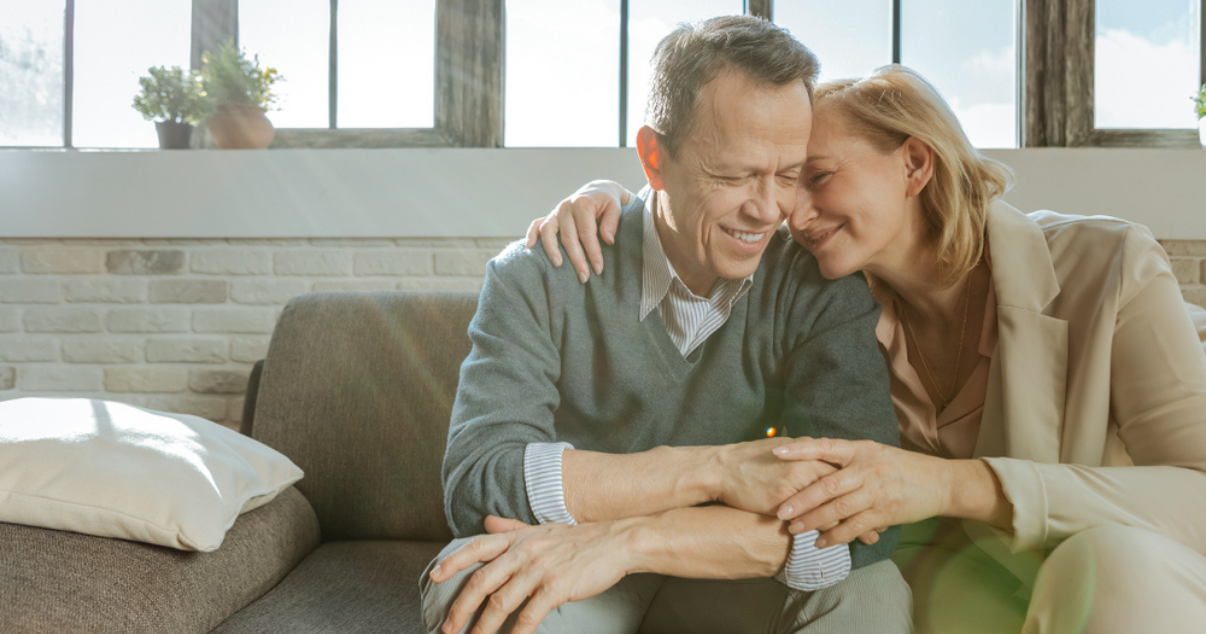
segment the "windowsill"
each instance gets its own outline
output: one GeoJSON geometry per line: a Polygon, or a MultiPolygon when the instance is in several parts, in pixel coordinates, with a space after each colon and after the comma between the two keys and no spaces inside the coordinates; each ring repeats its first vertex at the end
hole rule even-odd
{"type": "MultiPolygon", "coordinates": [[[[518,237],[530,221],[588,180],[608,177],[635,188],[645,180],[633,149],[280,149],[269,151],[217,151],[140,149],[119,151],[46,149],[0,150],[0,237],[251,238],[370,237],[518,237]]],[[[1206,199],[1206,151],[1182,149],[1060,149],[989,150],[985,153],[1014,167],[1019,184],[1005,199],[1026,211],[1043,208],[1069,213],[1114,215],[1147,224],[1158,238],[1206,239],[1206,214],[1201,213],[1201,201],[1206,199]]]]}

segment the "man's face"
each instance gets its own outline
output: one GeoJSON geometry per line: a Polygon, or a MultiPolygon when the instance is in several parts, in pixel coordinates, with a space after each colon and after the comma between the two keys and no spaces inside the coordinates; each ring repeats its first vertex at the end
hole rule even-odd
{"type": "Polygon", "coordinates": [[[717,278],[741,279],[753,274],[773,233],[793,209],[797,179],[804,163],[811,129],[811,109],[806,87],[801,81],[782,86],[757,84],[741,72],[726,71],[704,86],[700,93],[694,125],[673,159],[664,155],[660,165],[665,194],[658,197],[658,234],[675,271],[695,294],[707,297],[717,278]]]}

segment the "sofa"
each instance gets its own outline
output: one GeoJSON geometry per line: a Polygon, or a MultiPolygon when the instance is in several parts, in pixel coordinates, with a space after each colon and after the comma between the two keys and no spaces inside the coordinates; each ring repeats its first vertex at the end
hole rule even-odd
{"type": "Polygon", "coordinates": [[[422,632],[418,579],[427,564],[452,537],[443,510],[440,470],[460,364],[470,351],[467,328],[476,308],[477,293],[393,292],[385,293],[313,293],[296,297],[282,310],[266,356],[250,377],[242,431],[283,453],[304,470],[306,476],[267,505],[239,516],[219,549],[210,553],[186,552],[141,543],[0,523],[0,632],[201,633],[422,632]]]}

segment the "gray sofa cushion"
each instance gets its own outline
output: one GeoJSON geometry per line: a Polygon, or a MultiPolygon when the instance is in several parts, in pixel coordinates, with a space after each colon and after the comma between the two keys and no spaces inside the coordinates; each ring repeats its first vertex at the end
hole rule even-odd
{"type": "Polygon", "coordinates": [[[440,470],[460,365],[471,349],[466,329],[476,309],[477,293],[312,293],[295,298],[285,307],[275,329],[260,381],[252,435],[286,455],[305,471],[305,478],[297,485],[316,510],[325,541],[384,539],[446,542],[452,539],[443,510],[440,470]]]}
{"type": "Polygon", "coordinates": [[[320,543],[317,520],[305,498],[295,488],[288,488],[269,504],[240,516],[228,532],[221,548],[211,553],[186,552],[140,543],[19,525],[0,523],[0,632],[45,633],[78,632],[105,633],[167,633],[206,632],[274,586],[320,543]]]}
{"type": "Polygon", "coordinates": [[[327,542],[308,557],[290,575],[268,594],[227,620],[214,630],[214,634],[258,633],[303,634],[334,633],[425,633],[421,618],[418,580],[425,567],[440,551],[443,545],[438,543],[383,541],[327,542]]]}

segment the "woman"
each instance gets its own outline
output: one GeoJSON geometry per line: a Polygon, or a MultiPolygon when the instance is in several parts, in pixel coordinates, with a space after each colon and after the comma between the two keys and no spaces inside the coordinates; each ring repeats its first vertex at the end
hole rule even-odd
{"type": "MultiPolygon", "coordinates": [[[[862,79],[822,84],[816,91],[812,137],[789,229],[831,279],[862,271],[883,308],[877,332],[890,374],[904,450],[867,442],[803,438],[780,450],[783,460],[826,460],[841,468],[787,500],[778,511],[793,532],[824,528],[819,546],[848,542],[874,529],[906,523],[895,559],[913,588],[918,632],[1199,632],[1206,621],[1206,360],[1164,251],[1144,227],[1113,218],[1065,216],[1046,211],[1025,215],[998,200],[1012,178],[1007,168],[976,153],[938,91],[913,71],[893,65],[862,79]]],[[[529,247],[540,237],[557,265],[556,231],[560,228],[568,255],[585,278],[587,258],[597,263],[596,228],[609,241],[628,191],[606,182],[592,184],[529,229],[529,247]]]]}

